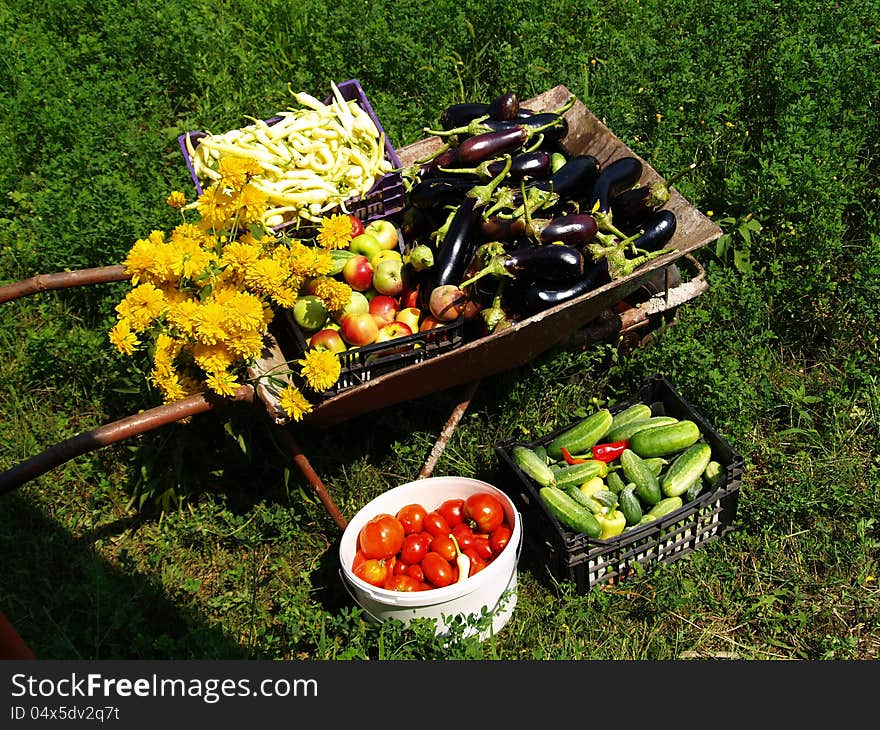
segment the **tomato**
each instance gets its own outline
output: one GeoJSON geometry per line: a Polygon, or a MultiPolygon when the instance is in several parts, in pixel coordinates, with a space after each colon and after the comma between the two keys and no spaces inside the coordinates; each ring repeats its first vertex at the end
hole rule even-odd
{"type": "Polygon", "coordinates": [[[352,231],[352,238],[353,238],[365,232],[365,227],[362,221],[355,214],[350,214],[349,217],[351,223],[352,231]]]}
{"type": "Polygon", "coordinates": [[[473,543],[471,547],[483,560],[489,562],[494,558],[495,554],[490,543],[489,535],[485,534],[475,534],[473,543]]]}
{"type": "Polygon", "coordinates": [[[454,561],[457,555],[455,543],[449,535],[438,535],[431,540],[430,550],[437,553],[450,562],[454,561]]]}
{"type": "Polygon", "coordinates": [[[391,557],[400,551],[405,536],[403,524],[393,515],[383,513],[372,518],[362,527],[358,537],[358,546],[366,558],[382,559],[391,557]]]}
{"type": "Polygon", "coordinates": [[[443,502],[436,510],[444,517],[451,529],[462,523],[464,519],[463,510],[465,499],[457,498],[459,499],[450,499],[443,502]]]}
{"type": "Polygon", "coordinates": [[[364,558],[358,560],[356,556],[352,569],[353,574],[359,578],[370,584],[378,587],[382,587],[389,576],[389,568],[388,564],[384,559],[364,558]]]}
{"type": "Polygon", "coordinates": [[[450,534],[451,529],[445,517],[435,510],[426,514],[423,521],[423,528],[433,536],[444,535],[450,534]]]}
{"type": "Polygon", "coordinates": [[[425,508],[418,504],[410,504],[401,508],[396,515],[397,519],[402,523],[406,535],[417,533],[422,531],[424,515],[428,513],[425,508]]]}
{"type": "Polygon", "coordinates": [[[490,534],[489,540],[491,548],[496,555],[500,553],[508,544],[512,535],[512,531],[509,525],[505,522],[500,525],[494,530],[490,534]]]}
{"type": "Polygon", "coordinates": [[[420,565],[424,574],[425,580],[430,584],[436,587],[444,587],[452,583],[453,579],[453,566],[444,558],[436,552],[429,551],[423,559],[420,565]]]}
{"type": "Polygon", "coordinates": [[[463,522],[452,528],[452,534],[456,539],[461,550],[464,551],[464,549],[472,546],[474,535],[472,528],[466,523],[463,522]]]}
{"type": "Polygon", "coordinates": [[[405,574],[408,567],[408,564],[404,561],[396,556],[392,560],[393,562],[391,572],[392,575],[398,575],[405,574]]]}
{"type": "Polygon", "coordinates": [[[470,559],[469,577],[479,572],[486,567],[488,563],[479,556],[474,548],[470,547],[462,551],[470,559]]]}
{"type": "Polygon", "coordinates": [[[420,566],[420,565],[415,564],[413,565],[408,565],[406,568],[406,574],[412,577],[421,583],[425,581],[424,574],[420,566]]]}
{"type": "Polygon", "coordinates": [[[420,534],[407,535],[401,548],[400,554],[401,562],[411,565],[417,565],[427,553],[429,549],[430,540],[427,540],[420,534]]]}
{"type": "Polygon", "coordinates": [[[478,493],[470,496],[466,499],[464,507],[464,515],[466,519],[472,520],[476,526],[475,530],[484,533],[490,533],[504,521],[505,515],[502,503],[494,495],[487,493],[478,493]]]}
{"type": "Polygon", "coordinates": [[[390,577],[385,583],[383,587],[389,590],[404,592],[410,592],[423,590],[421,582],[409,575],[403,574],[390,577]]]}

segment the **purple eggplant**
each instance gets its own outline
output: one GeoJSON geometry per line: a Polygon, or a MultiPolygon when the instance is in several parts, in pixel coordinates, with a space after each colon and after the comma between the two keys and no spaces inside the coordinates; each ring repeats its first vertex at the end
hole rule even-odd
{"type": "Polygon", "coordinates": [[[589,266],[582,275],[563,284],[541,281],[534,282],[526,288],[522,295],[522,305],[526,313],[530,315],[551,307],[568,302],[574,299],[602,286],[610,281],[607,264],[604,260],[589,266]]]}

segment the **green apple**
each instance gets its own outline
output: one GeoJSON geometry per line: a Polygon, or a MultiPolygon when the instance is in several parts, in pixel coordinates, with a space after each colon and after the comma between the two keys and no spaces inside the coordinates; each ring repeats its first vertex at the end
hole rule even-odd
{"type": "Polygon", "coordinates": [[[365,227],[365,232],[369,233],[376,237],[380,242],[382,248],[386,250],[399,249],[399,240],[397,227],[390,221],[386,219],[376,219],[368,223],[365,227]]]}
{"type": "Polygon", "coordinates": [[[308,332],[315,332],[323,327],[328,317],[329,312],[323,300],[315,295],[307,294],[298,296],[293,308],[293,315],[296,322],[302,329],[308,332]]]}
{"type": "Polygon", "coordinates": [[[365,232],[352,239],[349,246],[349,250],[354,253],[365,256],[369,261],[379,252],[384,249],[379,239],[371,233],[365,232]]]}
{"type": "Polygon", "coordinates": [[[332,312],[332,318],[340,325],[345,316],[352,313],[356,313],[369,312],[369,299],[361,292],[353,290],[351,293],[351,297],[347,306],[341,310],[332,312]]]}

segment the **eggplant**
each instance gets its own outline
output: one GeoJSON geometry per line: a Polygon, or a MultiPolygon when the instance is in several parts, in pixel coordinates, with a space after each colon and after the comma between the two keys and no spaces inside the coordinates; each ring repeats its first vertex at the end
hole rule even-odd
{"type": "Polygon", "coordinates": [[[475,175],[445,175],[434,177],[428,177],[419,181],[410,189],[408,197],[410,206],[420,209],[426,209],[444,206],[460,202],[479,180],[475,175]]]}
{"type": "Polygon", "coordinates": [[[528,133],[525,128],[517,125],[513,125],[506,128],[475,135],[467,138],[458,145],[457,163],[464,165],[477,165],[489,159],[500,155],[514,152],[519,149],[525,144],[529,137],[528,133]]]}
{"type": "Polygon", "coordinates": [[[577,247],[561,245],[550,245],[529,246],[506,253],[493,256],[487,265],[465,281],[460,284],[460,288],[464,289],[486,276],[505,277],[528,281],[540,280],[544,281],[565,282],[583,276],[585,263],[583,254],[577,247]]]}
{"type": "Polygon", "coordinates": [[[536,188],[543,191],[554,192],[561,198],[586,197],[589,191],[594,189],[596,182],[600,175],[600,168],[599,161],[594,156],[587,154],[573,156],[567,159],[563,165],[546,180],[540,180],[535,183],[536,188]]]}
{"type": "Polygon", "coordinates": [[[556,305],[562,304],[585,294],[609,282],[610,280],[607,264],[604,260],[591,266],[579,277],[562,285],[539,281],[533,282],[522,294],[522,305],[526,313],[530,315],[556,305]]]}
{"type": "Polygon", "coordinates": [[[532,220],[532,227],[537,234],[541,243],[548,244],[559,242],[567,245],[582,246],[595,236],[598,228],[595,218],[589,214],[573,214],[560,216],[551,219],[541,226],[532,220]]]}
{"type": "Polygon", "coordinates": [[[538,112],[514,120],[504,121],[488,119],[481,123],[490,131],[500,131],[512,127],[522,127],[530,130],[530,136],[541,133],[545,142],[558,142],[567,135],[569,128],[568,121],[564,115],[553,112],[538,112]]]}
{"type": "Polygon", "coordinates": [[[500,95],[491,101],[488,106],[488,114],[490,119],[502,121],[509,121],[515,119],[519,111],[519,96],[514,92],[509,91],[500,95]]]}
{"type": "Polygon", "coordinates": [[[626,156],[616,160],[602,168],[593,185],[588,202],[590,211],[605,214],[610,213],[612,198],[621,191],[634,185],[641,176],[643,169],[642,163],[638,158],[631,156],[626,156]]]}
{"type": "MultiPolygon", "coordinates": [[[[517,182],[522,179],[539,179],[549,176],[551,169],[552,155],[545,150],[534,150],[513,155],[508,173],[508,180],[517,182]]],[[[447,175],[470,174],[491,178],[497,176],[504,167],[505,163],[504,159],[487,159],[475,167],[464,168],[442,167],[437,171],[447,175]]]]}
{"type": "Polygon", "coordinates": [[[617,225],[623,229],[627,223],[636,223],[653,212],[663,207],[670,199],[670,188],[676,181],[696,167],[696,163],[692,163],[665,181],[661,179],[649,184],[633,187],[616,194],[611,201],[611,209],[617,225]]]}
{"type": "Polygon", "coordinates": [[[651,214],[642,220],[639,225],[630,231],[630,235],[639,234],[632,242],[635,247],[642,251],[656,251],[663,248],[672,239],[677,227],[677,219],[675,213],[668,209],[662,209],[651,214]]]}
{"type": "Polygon", "coordinates": [[[489,104],[477,102],[466,102],[449,105],[441,114],[440,119],[441,127],[445,130],[453,129],[468,124],[474,120],[490,115],[489,104]]]}

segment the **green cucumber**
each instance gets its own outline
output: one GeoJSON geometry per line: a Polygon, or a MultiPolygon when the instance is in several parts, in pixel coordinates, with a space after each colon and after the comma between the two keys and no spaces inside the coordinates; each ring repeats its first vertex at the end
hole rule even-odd
{"type": "Polygon", "coordinates": [[[564,491],[556,487],[549,486],[539,489],[539,495],[548,509],[559,522],[573,531],[586,534],[592,538],[598,538],[601,533],[601,525],[592,513],[583,507],[564,491]]]}
{"type": "Polygon", "coordinates": [[[644,430],[664,425],[676,424],[679,420],[671,416],[652,416],[647,418],[629,422],[608,431],[603,440],[609,443],[625,440],[629,440],[637,433],[644,430]]]}
{"type": "Polygon", "coordinates": [[[570,485],[578,485],[594,477],[604,477],[607,473],[607,463],[600,461],[591,459],[579,464],[567,465],[555,471],[554,473],[557,486],[563,489],[570,485]]]}
{"type": "Polygon", "coordinates": [[[695,482],[699,482],[711,458],[711,448],[709,444],[703,441],[698,441],[687,448],[676,457],[664,475],[661,481],[661,490],[666,497],[675,497],[684,494],[695,482]]]}
{"type": "Polygon", "coordinates": [[[618,496],[613,492],[607,489],[600,489],[592,494],[592,498],[601,503],[604,508],[615,508],[618,504],[618,496]]]}
{"type": "Polygon", "coordinates": [[[629,482],[618,495],[619,501],[618,509],[625,515],[627,526],[637,525],[643,516],[643,512],[640,500],[634,493],[635,485],[629,482]]]}
{"type": "Polygon", "coordinates": [[[724,469],[720,463],[715,460],[710,460],[702,476],[702,480],[705,482],[706,486],[713,488],[719,484],[724,474],[724,469]]]}
{"type": "Polygon", "coordinates": [[[548,456],[547,458],[546,448],[542,445],[539,444],[532,449],[545,463],[548,462],[548,456]]]}
{"type": "Polygon", "coordinates": [[[657,519],[667,515],[677,509],[684,505],[681,496],[673,496],[671,497],[665,497],[658,502],[648,511],[647,516],[657,519]]]}
{"type": "Polygon", "coordinates": [[[348,249],[332,249],[329,251],[332,261],[332,266],[330,270],[327,274],[329,276],[334,276],[341,273],[347,261],[356,255],[356,254],[348,249]]]}
{"type": "Polygon", "coordinates": [[[614,414],[609,431],[611,431],[625,424],[638,420],[646,419],[651,417],[652,413],[650,406],[642,403],[637,403],[626,408],[614,414]]]}
{"type": "Polygon", "coordinates": [[[543,459],[532,449],[522,445],[514,445],[511,451],[511,457],[518,468],[525,474],[543,487],[554,485],[556,482],[556,478],[553,472],[543,459]]]}
{"type": "Polygon", "coordinates": [[[581,505],[585,507],[594,515],[604,511],[604,505],[592,496],[587,494],[576,485],[569,485],[562,490],[581,505]]]}
{"type": "Polygon", "coordinates": [[[662,457],[651,457],[643,460],[646,466],[655,476],[659,476],[662,471],[664,466],[670,462],[662,457]]]}
{"type": "Polygon", "coordinates": [[[613,417],[608,409],[603,408],[575,424],[553,438],[546,446],[547,453],[552,458],[559,459],[563,457],[562,448],[566,448],[571,455],[587,452],[606,434],[610,427],[613,417]]]}
{"type": "Polygon", "coordinates": [[[629,448],[644,459],[654,457],[671,455],[682,451],[696,442],[700,437],[699,427],[691,420],[681,420],[676,423],[649,428],[635,433],[629,440],[629,448]]]}
{"type": "Polygon", "coordinates": [[[688,489],[683,496],[684,503],[688,503],[694,501],[704,489],[705,485],[702,479],[697,479],[688,489]]]}
{"type": "Polygon", "coordinates": [[[625,485],[625,484],[619,473],[619,470],[614,469],[608,472],[605,478],[606,485],[609,490],[619,495],[625,485]]]}
{"type": "Polygon", "coordinates": [[[620,458],[622,470],[627,482],[632,482],[635,486],[634,490],[636,495],[645,503],[653,506],[661,500],[662,496],[659,480],[645,465],[643,459],[631,449],[625,449],[620,458]]]}

